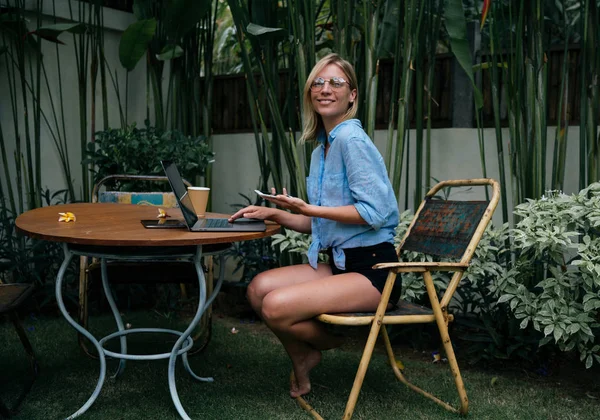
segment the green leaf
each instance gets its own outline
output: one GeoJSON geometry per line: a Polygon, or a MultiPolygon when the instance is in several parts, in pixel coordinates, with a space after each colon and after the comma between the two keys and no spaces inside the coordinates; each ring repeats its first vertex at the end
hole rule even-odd
{"type": "Polygon", "coordinates": [[[503,303],[508,301],[514,297],[513,295],[509,294],[504,294],[506,295],[502,295],[498,300],[498,303],[503,303]]]}
{"type": "Polygon", "coordinates": [[[156,31],[157,23],[155,19],[150,19],[146,20],[141,20],[130,25],[122,35],[119,46],[119,58],[121,63],[126,70],[129,71],[133,70],[146,51],[149,43],[154,36],[156,31]]]}
{"type": "Polygon", "coordinates": [[[285,31],[281,28],[272,28],[266,27],[252,23],[249,23],[246,29],[249,34],[258,37],[281,37],[285,36],[285,31]]]}
{"type": "Polygon", "coordinates": [[[472,65],[473,66],[471,53],[468,42],[465,15],[462,0],[447,0],[445,10],[445,25],[450,38],[450,42],[452,50],[457,60],[471,81],[474,91],[475,104],[478,110],[483,107],[483,98],[481,93],[475,84],[472,65]]]}
{"type": "Polygon", "coordinates": [[[41,27],[34,31],[30,32],[30,34],[34,34],[48,41],[65,45],[63,41],[58,40],[58,36],[65,32],[80,34],[86,32],[86,25],[83,23],[61,23],[63,24],[58,24],[46,26],[41,27]]]}
{"type": "Polygon", "coordinates": [[[182,48],[180,46],[176,45],[167,45],[161,52],[161,53],[156,55],[157,60],[162,61],[166,61],[177,58],[182,56],[184,52],[182,48]]]}

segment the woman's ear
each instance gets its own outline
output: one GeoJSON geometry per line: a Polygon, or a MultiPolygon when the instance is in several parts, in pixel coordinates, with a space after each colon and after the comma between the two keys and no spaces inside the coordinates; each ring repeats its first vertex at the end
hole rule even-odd
{"type": "Polygon", "coordinates": [[[349,100],[350,104],[354,103],[354,102],[356,99],[357,94],[357,90],[356,89],[352,89],[349,100]]]}

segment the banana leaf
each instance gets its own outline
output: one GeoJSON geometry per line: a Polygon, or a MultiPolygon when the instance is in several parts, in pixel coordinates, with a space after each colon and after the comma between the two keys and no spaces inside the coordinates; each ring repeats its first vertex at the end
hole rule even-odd
{"type": "Polygon", "coordinates": [[[452,50],[457,60],[471,81],[474,91],[475,102],[477,109],[483,108],[483,98],[481,92],[476,86],[473,74],[472,65],[473,67],[472,58],[467,38],[466,21],[463,7],[462,0],[447,0],[445,12],[445,25],[450,38],[450,42],[452,50]]]}
{"type": "Polygon", "coordinates": [[[33,34],[38,36],[48,41],[64,45],[65,43],[59,40],[58,36],[65,32],[77,34],[83,34],[86,30],[86,25],[83,23],[66,23],[62,24],[58,24],[46,26],[41,27],[34,31],[29,32],[29,34],[33,34]]]}
{"type": "Polygon", "coordinates": [[[149,44],[155,34],[157,26],[157,20],[155,18],[138,21],[130,25],[122,35],[119,46],[119,59],[123,67],[128,71],[133,70],[139,61],[145,54],[149,44]]]}

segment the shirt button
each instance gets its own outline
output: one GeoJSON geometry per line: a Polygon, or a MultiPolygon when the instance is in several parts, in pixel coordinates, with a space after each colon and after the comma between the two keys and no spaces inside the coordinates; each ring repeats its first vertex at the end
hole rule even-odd
{"type": "Polygon", "coordinates": [[[376,257],[376,254],[374,253],[371,255],[374,257],[376,257]]]}

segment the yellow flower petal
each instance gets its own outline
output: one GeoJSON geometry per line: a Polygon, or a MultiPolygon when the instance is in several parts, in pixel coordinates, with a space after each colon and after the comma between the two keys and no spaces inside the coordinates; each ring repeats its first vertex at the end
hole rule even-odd
{"type": "Polygon", "coordinates": [[[61,222],[67,222],[76,221],[76,216],[71,212],[66,212],[62,213],[58,213],[60,217],[59,217],[58,221],[61,222]]]}

